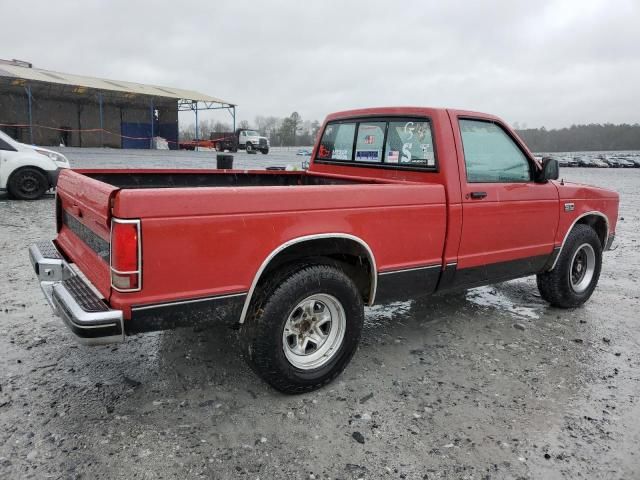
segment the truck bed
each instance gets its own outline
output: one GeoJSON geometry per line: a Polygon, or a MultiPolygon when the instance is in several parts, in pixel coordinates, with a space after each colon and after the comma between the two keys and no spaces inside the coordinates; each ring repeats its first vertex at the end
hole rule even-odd
{"type": "MultiPolygon", "coordinates": [[[[112,307],[123,311],[125,321],[131,319],[132,309],[192,299],[232,295],[236,300],[246,295],[261,264],[277,249],[299,239],[332,236],[356,238],[375,252],[375,269],[379,272],[398,271],[439,272],[446,228],[446,199],[443,185],[309,172],[132,169],[128,170],[66,170],[60,177],[58,192],[58,233],[55,243],[67,260],[77,266],[112,307]],[[113,289],[110,280],[111,219],[139,221],[143,289],[136,292],[121,293],[113,289]]],[[[381,292],[390,275],[380,279],[381,292]]],[[[430,282],[425,288],[434,288],[430,282]]]]}
{"type": "Polygon", "coordinates": [[[309,174],[304,172],[262,171],[233,172],[214,170],[183,170],[179,171],[165,170],[150,170],[129,172],[121,170],[110,171],[106,170],[96,171],[86,170],[81,172],[86,176],[120,189],[169,188],[218,187],[318,186],[323,185],[343,185],[369,183],[382,183],[373,179],[359,179],[309,174]]]}

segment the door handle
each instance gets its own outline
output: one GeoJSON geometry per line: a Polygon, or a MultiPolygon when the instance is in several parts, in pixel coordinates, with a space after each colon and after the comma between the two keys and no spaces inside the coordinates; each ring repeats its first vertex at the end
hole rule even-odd
{"type": "Polygon", "coordinates": [[[475,192],[471,192],[470,195],[472,199],[482,199],[486,197],[487,197],[487,192],[477,191],[475,192]]]}

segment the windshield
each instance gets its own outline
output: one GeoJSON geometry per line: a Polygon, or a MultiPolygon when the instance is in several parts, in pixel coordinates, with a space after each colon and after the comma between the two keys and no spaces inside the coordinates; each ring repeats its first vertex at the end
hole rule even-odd
{"type": "Polygon", "coordinates": [[[14,139],[1,130],[0,131],[0,139],[12,145],[13,145],[17,142],[14,139]]]}
{"type": "Polygon", "coordinates": [[[259,136],[259,133],[256,131],[252,130],[248,130],[244,133],[248,136],[259,136]]]}

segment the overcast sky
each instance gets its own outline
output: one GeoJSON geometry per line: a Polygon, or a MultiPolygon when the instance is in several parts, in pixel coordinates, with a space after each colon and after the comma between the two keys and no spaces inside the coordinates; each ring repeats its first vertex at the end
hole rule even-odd
{"type": "MultiPolygon", "coordinates": [[[[0,58],[17,58],[31,61],[37,68],[197,90],[238,104],[238,118],[252,121],[256,115],[286,116],[296,109],[304,119],[321,119],[329,112],[348,108],[392,105],[443,106],[485,111],[529,127],[560,127],[589,122],[640,123],[640,0],[514,1],[373,1],[220,1],[181,2],[91,1],[2,1],[3,22],[0,28],[0,58]]],[[[227,121],[230,117],[218,112],[217,119],[227,121]]]]}

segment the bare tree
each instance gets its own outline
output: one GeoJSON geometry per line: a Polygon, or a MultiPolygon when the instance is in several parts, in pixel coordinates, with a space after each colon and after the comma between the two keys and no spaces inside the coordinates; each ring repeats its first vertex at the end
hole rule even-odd
{"type": "Polygon", "coordinates": [[[296,144],[296,135],[301,127],[302,121],[302,119],[298,112],[294,112],[289,117],[290,121],[290,125],[292,130],[293,142],[294,147],[296,144]]]}
{"type": "Polygon", "coordinates": [[[219,121],[215,123],[213,127],[212,132],[217,133],[227,132],[231,131],[232,127],[231,125],[226,123],[220,122],[219,121]]]}

